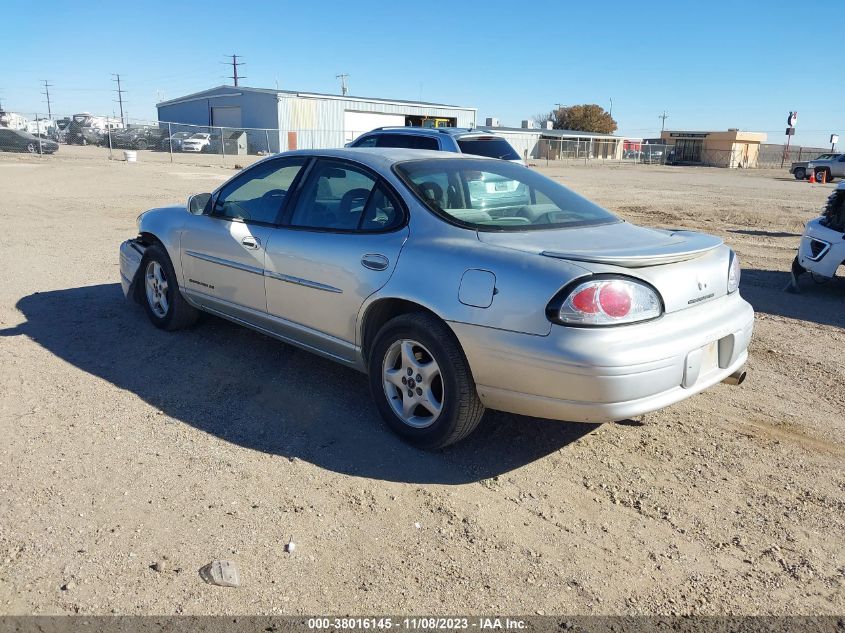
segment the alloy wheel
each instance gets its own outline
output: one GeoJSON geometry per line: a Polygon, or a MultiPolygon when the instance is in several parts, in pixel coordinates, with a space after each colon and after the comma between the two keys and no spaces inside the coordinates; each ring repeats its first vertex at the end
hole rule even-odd
{"type": "Polygon", "coordinates": [[[423,345],[416,341],[408,339],[401,339],[393,342],[386,352],[382,367],[382,382],[387,399],[394,413],[408,426],[419,429],[426,428],[434,424],[441,414],[444,404],[444,386],[440,368],[433,356],[423,345]]]}
{"type": "Polygon", "coordinates": [[[168,283],[162,266],[156,260],[151,260],[147,265],[145,272],[145,287],[148,304],[155,315],[160,318],[164,318],[168,314],[169,305],[167,297],[168,283]]]}

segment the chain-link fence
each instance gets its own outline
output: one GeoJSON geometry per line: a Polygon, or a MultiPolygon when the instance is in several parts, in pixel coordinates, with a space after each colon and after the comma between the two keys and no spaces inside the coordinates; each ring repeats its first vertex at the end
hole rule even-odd
{"type": "MultiPolygon", "coordinates": [[[[368,131],[302,129],[288,130],[240,127],[201,126],[189,124],[93,115],[88,113],[48,117],[41,114],[20,114],[0,113],[0,151],[15,151],[50,155],[66,145],[87,148],[73,150],[75,157],[107,158],[122,160],[149,160],[199,164],[203,163],[246,164],[254,157],[296,149],[321,149],[342,146],[368,131]]],[[[793,146],[788,149],[783,144],[736,145],[734,149],[712,149],[697,141],[680,141],[675,145],[647,143],[637,139],[607,138],[540,138],[535,141],[512,141],[517,151],[527,159],[546,166],[611,162],[621,164],[668,165],[698,165],[734,168],[789,168],[792,162],[812,160],[831,151],[824,148],[793,146]]]]}
{"type": "Polygon", "coordinates": [[[825,154],[831,153],[831,149],[827,148],[809,147],[797,146],[793,145],[788,148],[782,144],[761,144],[758,159],[758,167],[777,168],[783,167],[789,168],[792,162],[810,161],[816,159],[825,154]]]}

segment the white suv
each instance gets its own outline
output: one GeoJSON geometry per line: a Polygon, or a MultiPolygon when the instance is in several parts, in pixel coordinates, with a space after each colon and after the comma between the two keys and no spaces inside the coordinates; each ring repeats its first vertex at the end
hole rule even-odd
{"type": "Polygon", "coordinates": [[[437,128],[409,127],[388,127],[378,128],[362,135],[345,146],[350,147],[380,147],[422,149],[463,153],[501,159],[522,164],[523,160],[505,138],[486,132],[464,128],[441,127],[437,128]]]}

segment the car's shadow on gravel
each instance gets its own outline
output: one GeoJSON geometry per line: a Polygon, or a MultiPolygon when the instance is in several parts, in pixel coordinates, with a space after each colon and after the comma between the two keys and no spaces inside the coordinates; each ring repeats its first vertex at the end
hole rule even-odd
{"type": "Polygon", "coordinates": [[[132,392],[168,417],[249,449],[302,459],[329,470],[357,476],[400,482],[460,484],[497,476],[556,451],[591,432],[597,426],[532,419],[490,412],[475,434],[458,445],[436,453],[423,452],[405,445],[384,427],[370,399],[365,375],[220,319],[207,317],[191,330],[169,334],[152,327],[140,306],[125,300],[117,283],[37,293],[23,298],[15,306],[26,316],[26,323],[0,331],[0,336],[27,336],[63,360],[122,389],[132,392]]]}
{"type": "Polygon", "coordinates": [[[742,269],[741,294],[754,308],[756,312],[781,316],[826,325],[845,327],[845,312],[842,308],[845,297],[845,282],[839,279],[817,284],[808,273],[799,278],[800,294],[793,294],[785,291],[791,279],[790,272],[754,269],[742,269]]]}

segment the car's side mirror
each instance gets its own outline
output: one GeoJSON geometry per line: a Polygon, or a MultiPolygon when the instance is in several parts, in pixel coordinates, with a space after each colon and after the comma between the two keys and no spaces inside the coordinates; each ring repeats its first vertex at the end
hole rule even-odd
{"type": "Polygon", "coordinates": [[[189,213],[196,215],[201,215],[204,213],[210,202],[212,197],[210,193],[202,193],[193,195],[188,198],[187,209],[189,213]]]}

